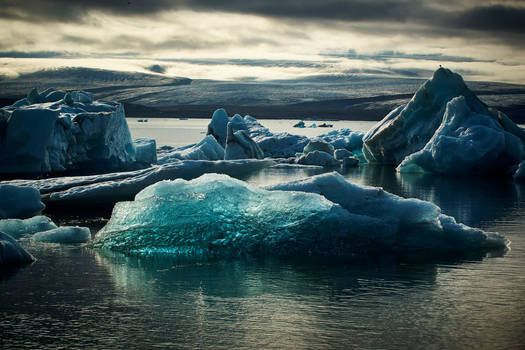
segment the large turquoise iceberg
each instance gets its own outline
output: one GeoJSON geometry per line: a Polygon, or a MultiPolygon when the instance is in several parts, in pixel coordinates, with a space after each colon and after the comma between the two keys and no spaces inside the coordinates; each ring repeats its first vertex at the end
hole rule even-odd
{"type": "Polygon", "coordinates": [[[92,246],[134,255],[220,256],[264,255],[285,256],[327,256],[348,257],[387,252],[458,252],[504,248],[509,243],[504,237],[494,233],[488,233],[456,223],[453,218],[442,214],[440,208],[431,203],[415,199],[405,199],[376,188],[359,186],[348,182],[338,173],[331,173],[278,185],[263,189],[225,175],[207,174],[193,180],[162,181],[146,188],[137,194],[134,201],[116,203],[109,223],[95,236],[92,246]]]}

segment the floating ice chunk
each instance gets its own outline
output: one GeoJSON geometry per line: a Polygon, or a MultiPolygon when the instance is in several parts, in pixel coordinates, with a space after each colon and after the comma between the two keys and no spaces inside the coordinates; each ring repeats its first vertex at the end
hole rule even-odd
{"type": "Polygon", "coordinates": [[[400,106],[392,111],[381,121],[368,131],[364,138],[363,152],[367,161],[399,165],[406,156],[422,149],[432,137],[442,122],[447,103],[456,96],[464,96],[466,103],[473,112],[483,114],[490,114],[485,104],[476,97],[472,91],[468,89],[460,75],[442,67],[434,72],[433,77],[422,85],[407,104],[400,106]]]}
{"type": "Polygon", "coordinates": [[[324,167],[338,167],[340,164],[333,156],[325,152],[315,150],[303,155],[297,159],[297,164],[310,165],[316,165],[324,167]]]}
{"type": "Polygon", "coordinates": [[[33,262],[35,260],[32,255],[22,248],[16,240],[12,237],[6,233],[0,232],[0,266],[4,266],[8,265],[12,266],[25,264],[33,262]]]}
{"type": "Polygon", "coordinates": [[[342,163],[342,167],[345,168],[354,167],[358,166],[359,162],[359,158],[352,156],[347,157],[343,158],[342,163]]]}
{"type": "Polygon", "coordinates": [[[32,236],[32,240],[40,242],[53,243],[85,243],[90,239],[91,235],[89,228],[84,227],[72,226],[62,226],[57,228],[46,231],[36,233],[32,236]]]}
{"type": "Polygon", "coordinates": [[[64,183],[57,183],[53,181],[38,181],[40,186],[54,191],[43,195],[43,201],[49,205],[70,208],[74,207],[97,208],[112,206],[116,201],[130,200],[140,191],[146,187],[162,180],[179,178],[192,179],[207,173],[222,173],[237,177],[245,176],[275,164],[272,160],[246,160],[214,161],[196,161],[188,160],[153,167],[135,172],[105,175],[100,176],[100,181],[96,182],[96,177],[72,177],[64,183]]]}
{"type": "Polygon", "coordinates": [[[10,219],[0,220],[0,231],[6,233],[15,238],[18,238],[24,235],[28,235],[57,228],[51,219],[45,216],[36,216],[31,218],[23,220],[17,219],[10,219]]]}
{"type": "Polygon", "coordinates": [[[264,159],[264,153],[256,143],[248,136],[247,132],[243,130],[239,130],[234,133],[233,130],[233,123],[229,122],[227,128],[227,138],[225,151],[224,156],[224,160],[239,159],[264,159]]]}
{"type": "Polygon", "coordinates": [[[135,161],[134,150],[122,105],[111,102],[94,102],[90,93],[79,91],[65,94],[62,99],[57,100],[61,92],[47,90],[40,96],[34,88],[26,98],[2,109],[2,114],[8,114],[9,118],[4,122],[2,142],[0,146],[0,173],[33,173],[37,174],[87,168],[91,171],[103,171],[125,167],[135,161]]]}
{"type": "Polygon", "coordinates": [[[365,134],[362,132],[357,131],[353,131],[348,128],[340,128],[342,129],[337,129],[325,134],[320,135],[314,139],[318,140],[322,140],[332,145],[336,149],[346,149],[350,151],[361,150],[363,143],[363,138],[365,134]]]}
{"type": "Polygon", "coordinates": [[[401,172],[428,172],[448,174],[458,173],[467,174],[492,173],[506,173],[508,169],[525,158],[525,149],[521,140],[516,136],[506,131],[494,117],[472,111],[466,101],[465,97],[461,96],[453,99],[448,103],[441,124],[424,148],[406,157],[397,169],[401,172]]]}
{"type": "Polygon", "coordinates": [[[334,151],[334,147],[326,142],[322,141],[311,141],[304,147],[303,152],[305,154],[315,151],[319,151],[327,153],[331,155],[333,155],[334,151]]]}
{"type": "Polygon", "coordinates": [[[342,148],[344,149],[336,149],[334,152],[334,158],[337,160],[342,160],[346,157],[347,157],[353,156],[353,153],[351,151],[347,151],[349,150],[342,148]]]}
{"type": "Polygon", "coordinates": [[[293,127],[298,128],[305,128],[305,124],[304,121],[299,121],[299,122],[293,125],[293,127]]]}
{"type": "Polygon", "coordinates": [[[157,160],[156,143],[155,139],[149,138],[138,138],[133,140],[133,144],[135,149],[135,155],[136,161],[141,163],[148,164],[154,164],[157,160]]]}
{"type": "Polygon", "coordinates": [[[267,128],[262,125],[254,118],[248,115],[243,118],[237,114],[230,119],[224,109],[219,109],[215,111],[209,124],[207,134],[213,135],[218,142],[224,146],[226,145],[227,131],[227,125],[231,121],[233,132],[244,130],[250,138],[254,140],[263,152],[265,157],[280,158],[293,157],[296,153],[301,152],[309,140],[307,137],[285,133],[280,133],[274,134],[267,128]]]}
{"type": "Polygon", "coordinates": [[[180,160],[220,160],[224,159],[224,149],[212,135],[208,135],[197,144],[186,146],[170,151],[164,153],[158,157],[157,164],[165,164],[180,160]]]}
{"type": "Polygon", "coordinates": [[[152,254],[234,256],[254,254],[287,256],[314,255],[347,257],[385,252],[420,252],[424,251],[448,253],[470,250],[486,250],[506,247],[509,241],[497,234],[487,233],[456,223],[454,219],[441,214],[440,208],[428,202],[412,199],[404,199],[388,193],[379,188],[363,187],[351,184],[335,172],[262,189],[224,175],[207,174],[191,181],[178,180],[158,182],[137,194],[135,201],[116,203],[109,223],[97,233],[93,242],[94,247],[119,251],[127,254],[148,255],[152,254]]]}
{"type": "Polygon", "coordinates": [[[227,126],[230,121],[230,119],[225,109],[220,108],[216,110],[213,114],[210,122],[208,125],[207,135],[212,135],[223,148],[226,144],[227,132],[227,126]]]}
{"type": "Polygon", "coordinates": [[[516,171],[513,176],[514,179],[520,181],[525,181],[525,161],[522,161],[519,165],[518,169],[516,171]]]}
{"type": "Polygon", "coordinates": [[[28,218],[39,214],[46,206],[41,201],[41,196],[39,191],[33,187],[25,186],[4,185],[0,184],[0,219],[13,218],[28,218]]]}

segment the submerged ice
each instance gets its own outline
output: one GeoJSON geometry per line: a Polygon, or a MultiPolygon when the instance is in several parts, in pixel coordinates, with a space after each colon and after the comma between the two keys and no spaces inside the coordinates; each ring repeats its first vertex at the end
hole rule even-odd
{"type": "Polygon", "coordinates": [[[134,201],[117,203],[109,222],[96,236],[93,243],[95,247],[114,250],[128,254],[146,255],[157,254],[219,256],[237,256],[246,254],[288,256],[314,255],[348,257],[364,254],[387,252],[399,253],[428,251],[445,253],[504,248],[508,242],[504,237],[494,233],[488,233],[456,223],[453,218],[441,214],[440,208],[431,203],[413,199],[404,199],[379,189],[351,184],[336,172],[265,188],[259,188],[224,175],[207,174],[193,180],[162,181],[146,188],[137,194],[134,201]]]}

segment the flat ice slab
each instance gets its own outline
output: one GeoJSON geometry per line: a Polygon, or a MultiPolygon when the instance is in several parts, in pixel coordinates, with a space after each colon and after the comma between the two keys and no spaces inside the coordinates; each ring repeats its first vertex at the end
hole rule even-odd
{"type": "Polygon", "coordinates": [[[224,175],[207,174],[193,180],[162,181],[146,188],[137,194],[134,201],[116,203],[109,223],[96,234],[93,245],[98,248],[113,250],[128,254],[138,255],[229,256],[252,255],[353,257],[368,254],[388,252],[419,252],[423,251],[447,253],[505,248],[508,242],[502,235],[487,233],[455,222],[454,218],[441,214],[440,208],[431,203],[414,199],[405,199],[386,192],[379,188],[358,186],[350,183],[337,173],[330,173],[262,189],[224,175]]]}

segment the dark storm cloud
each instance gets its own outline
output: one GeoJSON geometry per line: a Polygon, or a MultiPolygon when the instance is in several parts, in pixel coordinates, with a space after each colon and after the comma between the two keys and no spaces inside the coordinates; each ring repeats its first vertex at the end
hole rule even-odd
{"type": "Polygon", "coordinates": [[[325,64],[317,62],[298,60],[290,60],[278,59],[274,60],[268,59],[214,59],[210,58],[206,59],[183,59],[176,58],[172,59],[161,59],[162,61],[171,62],[178,62],[195,64],[200,65],[233,65],[240,66],[263,67],[300,68],[322,68],[326,66],[325,64]]]}
{"type": "Polygon", "coordinates": [[[0,56],[2,58],[50,58],[65,57],[65,52],[47,51],[26,51],[28,52],[22,51],[1,51],[0,56]]]}
{"type": "Polygon", "coordinates": [[[431,54],[411,54],[393,51],[384,51],[372,54],[359,54],[354,50],[350,50],[345,53],[331,53],[324,55],[331,57],[342,57],[352,59],[366,60],[383,61],[389,61],[395,59],[409,59],[430,61],[447,62],[496,62],[493,60],[479,59],[463,56],[456,56],[444,55],[439,53],[431,54]]]}
{"type": "Polygon", "coordinates": [[[85,14],[91,11],[99,11],[122,16],[138,16],[154,18],[160,14],[170,10],[189,10],[208,12],[218,11],[241,14],[251,14],[287,20],[308,21],[322,21],[325,25],[331,22],[357,23],[366,22],[377,22],[377,27],[388,35],[389,29],[384,25],[393,24],[416,25],[426,27],[422,34],[429,32],[460,36],[464,35],[463,31],[473,31],[499,37],[506,42],[521,43],[525,32],[525,7],[512,4],[503,0],[499,2],[492,1],[485,4],[481,1],[467,3],[475,6],[462,6],[462,2],[447,2],[447,9],[443,10],[442,1],[436,0],[272,0],[122,0],[23,0],[0,0],[1,11],[0,17],[36,22],[41,21],[82,21],[86,19],[85,14]]]}

